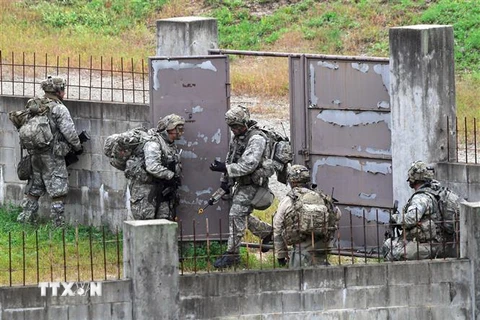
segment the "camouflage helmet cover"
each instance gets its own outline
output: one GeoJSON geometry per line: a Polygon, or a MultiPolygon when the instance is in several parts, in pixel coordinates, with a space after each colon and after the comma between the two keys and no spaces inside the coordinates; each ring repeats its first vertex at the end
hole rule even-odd
{"type": "Polygon", "coordinates": [[[47,78],[41,81],[41,87],[43,91],[55,93],[56,92],[65,90],[66,82],[65,78],[59,77],[53,77],[49,75],[47,78]]]}
{"type": "Polygon", "coordinates": [[[244,125],[245,127],[250,120],[250,114],[249,110],[245,107],[239,105],[237,106],[232,108],[226,112],[225,116],[225,120],[228,126],[236,125],[244,125]]]}
{"type": "Polygon", "coordinates": [[[408,175],[407,182],[424,181],[431,181],[434,177],[434,170],[432,167],[428,167],[423,161],[415,161],[411,166],[408,171],[408,175]]]}
{"type": "Polygon", "coordinates": [[[159,120],[157,126],[157,130],[160,131],[176,129],[175,128],[180,125],[183,126],[185,123],[185,119],[182,117],[176,114],[170,114],[159,120]]]}
{"type": "Polygon", "coordinates": [[[308,168],[302,165],[292,165],[288,170],[287,180],[291,183],[307,183],[311,181],[310,174],[310,172],[308,168]]]}

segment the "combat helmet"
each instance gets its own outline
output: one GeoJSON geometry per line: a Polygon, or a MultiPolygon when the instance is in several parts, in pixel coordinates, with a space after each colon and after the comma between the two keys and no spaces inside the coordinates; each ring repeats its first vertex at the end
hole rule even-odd
{"type": "Polygon", "coordinates": [[[41,89],[45,92],[55,93],[59,91],[65,91],[66,81],[64,78],[60,77],[53,77],[49,75],[47,78],[41,81],[41,89]]]}
{"type": "Polygon", "coordinates": [[[407,181],[409,182],[422,181],[427,182],[431,181],[434,177],[434,170],[432,167],[428,167],[423,161],[414,161],[408,171],[408,176],[407,181]]]}
{"type": "Polygon", "coordinates": [[[287,181],[290,183],[308,183],[311,181],[309,168],[305,167],[306,166],[295,164],[297,165],[292,165],[288,170],[287,177],[287,181]]]}
{"type": "Polygon", "coordinates": [[[170,130],[175,129],[178,125],[183,126],[185,123],[185,119],[182,117],[176,114],[170,114],[159,120],[157,126],[157,130],[159,131],[170,130]]]}
{"type": "Polygon", "coordinates": [[[250,120],[250,114],[249,110],[245,107],[244,107],[240,105],[237,106],[232,108],[226,112],[225,116],[225,120],[228,126],[236,125],[240,125],[247,126],[247,124],[250,120]]]}

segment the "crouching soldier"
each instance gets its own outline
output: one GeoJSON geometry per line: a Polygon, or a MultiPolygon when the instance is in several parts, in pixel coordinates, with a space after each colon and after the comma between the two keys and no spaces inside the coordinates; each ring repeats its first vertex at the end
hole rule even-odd
{"type": "Polygon", "coordinates": [[[455,233],[455,225],[458,218],[459,207],[457,195],[446,188],[440,186],[439,182],[434,179],[434,169],[421,161],[416,161],[409,168],[407,181],[414,192],[401,212],[392,214],[390,223],[397,231],[393,233],[392,238],[386,239],[383,246],[384,253],[386,260],[409,260],[430,259],[430,258],[455,256],[455,247],[454,243],[455,233]]]}
{"type": "Polygon", "coordinates": [[[311,185],[310,170],[302,165],[293,165],[288,169],[287,180],[291,188],[286,197],[282,199],[274,216],[273,222],[274,238],[274,245],[276,249],[278,262],[281,265],[286,265],[289,259],[289,267],[294,268],[328,264],[327,257],[330,243],[338,226],[338,222],[341,216],[339,208],[335,206],[332,198],[319,190],[315,190],[315,185],[311,185]],[[289,256],[286,245],[294,246],[289,256]]]}

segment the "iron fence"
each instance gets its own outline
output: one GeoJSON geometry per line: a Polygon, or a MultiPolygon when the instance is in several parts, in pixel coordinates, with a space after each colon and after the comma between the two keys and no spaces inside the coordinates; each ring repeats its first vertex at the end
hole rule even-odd
{"type": "Polygon", "coordinates": [[[135,103],[147,103],[149,99],[149,85],[148,68],[144,59],[137,61],[133,59],[98,57],[100,58],[77,56],[79,57],[62,59],[58,56],[38,55],[36,53],[6,54],[0,50],[0,95],[32,96],[43,93],[39,85],[41,80],[45,79],[48,75],[65,77],[67,84],[65,99],[135,103]]]}
{"type": "Polygon", "coordinates": [[[119,232],[112,234],[106,232],[104,227],[101,232],[79,231],[79,228],[50,230],[41,227],[34,231],[11,232],[0,234],[0,286],[7,286],[37,284],[41,282],[68,281],[92,281],[120,279],[123,267],[123,245],[119,232]]]}
{"type": "MultiPolygon", "coordinates": [[[[454,232],[440,241],[432,239],[423,242],[414,240],[420,238],[420,227],[412,231],[412,227],[405,224],[385,224],[378,221],[378,211],[376,221],[367,221],[365,211],[362,219],[356,219],[352,214],[348,215],[349,224],[339,226],[334,232],[334,236],[320,241],[325,241],[324,249],[315,249],[309,250],[311,255],[316,252],[327,256],[327,261],[320,263],[326,265],[371,264],[395,261],[418,260],[422,259],[422,248],[429,248],[434,254],[427,259],[435,259],[460,258],[459,244],[460,240],[459,217],[455,216],[453,221],[440,221],[432,223],[426,223],[418,213],[416,216],[417,226],[429,226],[422,230],[428,230],[432,235],[445,229],[444,224],[449,223],[454,224],[454,232]],[[390,247],[398,242],[404,244],[397,253],[401,256],[394,258],[385,256],[384,247],[390,247]],[[356,245],[360,239],[354,239],[353,235],[361,233],[363,237],[363,245],[356,245]],[[339,240],[344,233],[350,240],[346,242],[339,240]],[[411,247],[407,249],[406,243],[413,243],[413,255],[411,247]],[[373,244],[368,245],[367,237],[371,239],[374,238],[373,244]],[[359,233],[354,231],[359,228],[359,233]]],[[[197,221],[193,219],[193,236],[187,239],[183,235],[184,226],[182,221],[179,222],[179,241],[180,273],[208,273],[218,271],[258,270],[284,268],[277,262],[277,249],[273,243],[265,245],[259,241],[254,243],[242,242],[239,257],[239,262],[228,268],[215,269],[214,262],[226,251],[228,234],[222,234],[221,228],[222,222],[218,221],[220,228],[220,234],[209,233],[210,226],[207,218],[205,224],[205,230],[196,229],[197,221]]],[[[311,241],[311,247],[314,248],[314,242],[318,241],[318,235],[325,234],[326,229],[313,231],[310,235],[305,237],[306,241],[311,241]]],[[[390,215],[390,222],[392,220],[393,209],[390,215]]],[[[290,251],[293,246],[289,246],[290,251]]]]}
{"type": "MultiPolygon", "coordinates": [[[[480,159],[478,155],[479,148],[477,144],[477,138],[478,134],[477,129],[477,119],[464,117],[463,119],[457,117],[455,120],[455,131],[454,135],[448,134],[447,149],[448,147],[448,162],[469,163],[479,164],[480,159]]],[[[448,131],[450,120],[447,118],[447,133],[448,131]]]]}

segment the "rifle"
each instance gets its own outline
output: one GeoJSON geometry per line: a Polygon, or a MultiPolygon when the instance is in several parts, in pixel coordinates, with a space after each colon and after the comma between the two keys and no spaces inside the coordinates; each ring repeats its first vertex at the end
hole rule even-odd
{"type": "MultiPolygon", "coordinates": [[[[396,238],[400,236],[400,232],[399,228],[401,225],[396,223],[392,223],[393,221],[390,214],[389,228],[385,232],[385,239],[392,239],[396,238]]],[[[398,200],[395,200],[394,203],[392,210],[394,214],[398,212],[398,200]]]]}
{"type": "MultiPolygon", "coordinates": [[[[171,212],[172,220],[175,221],[177,216],[176,207],[177,189],[181,184],[181,180],[179,176],[174,176],[171,180],[167,180],[154,178],[153,181],[154,185],[150,192],[148,196],[148,200],[151,204],[155,199],[155,215],[157,214],[160,206],[161,201],[162,202],[170,201],[169,205],[171,212]],[[172,206],[170,208],[170,203],[172,206]],[[173,205],[171,202],[173,201],[173,205]]],[[[175,173],[176,161],[168,161],[166,167],[171,171],[175,173]]]]}
{"type": "MultiPolygon", "coordinates": [[[[72,151],[69,151],[65,157],[66,166],[68,167],[71,164],[75,163],[79,161],[78,155],[75,151],[71,150],[72,151]]],[[[84,130],[78,135],[81,144],[82,144],[91,139],[88,133],[84,130]]]]}

